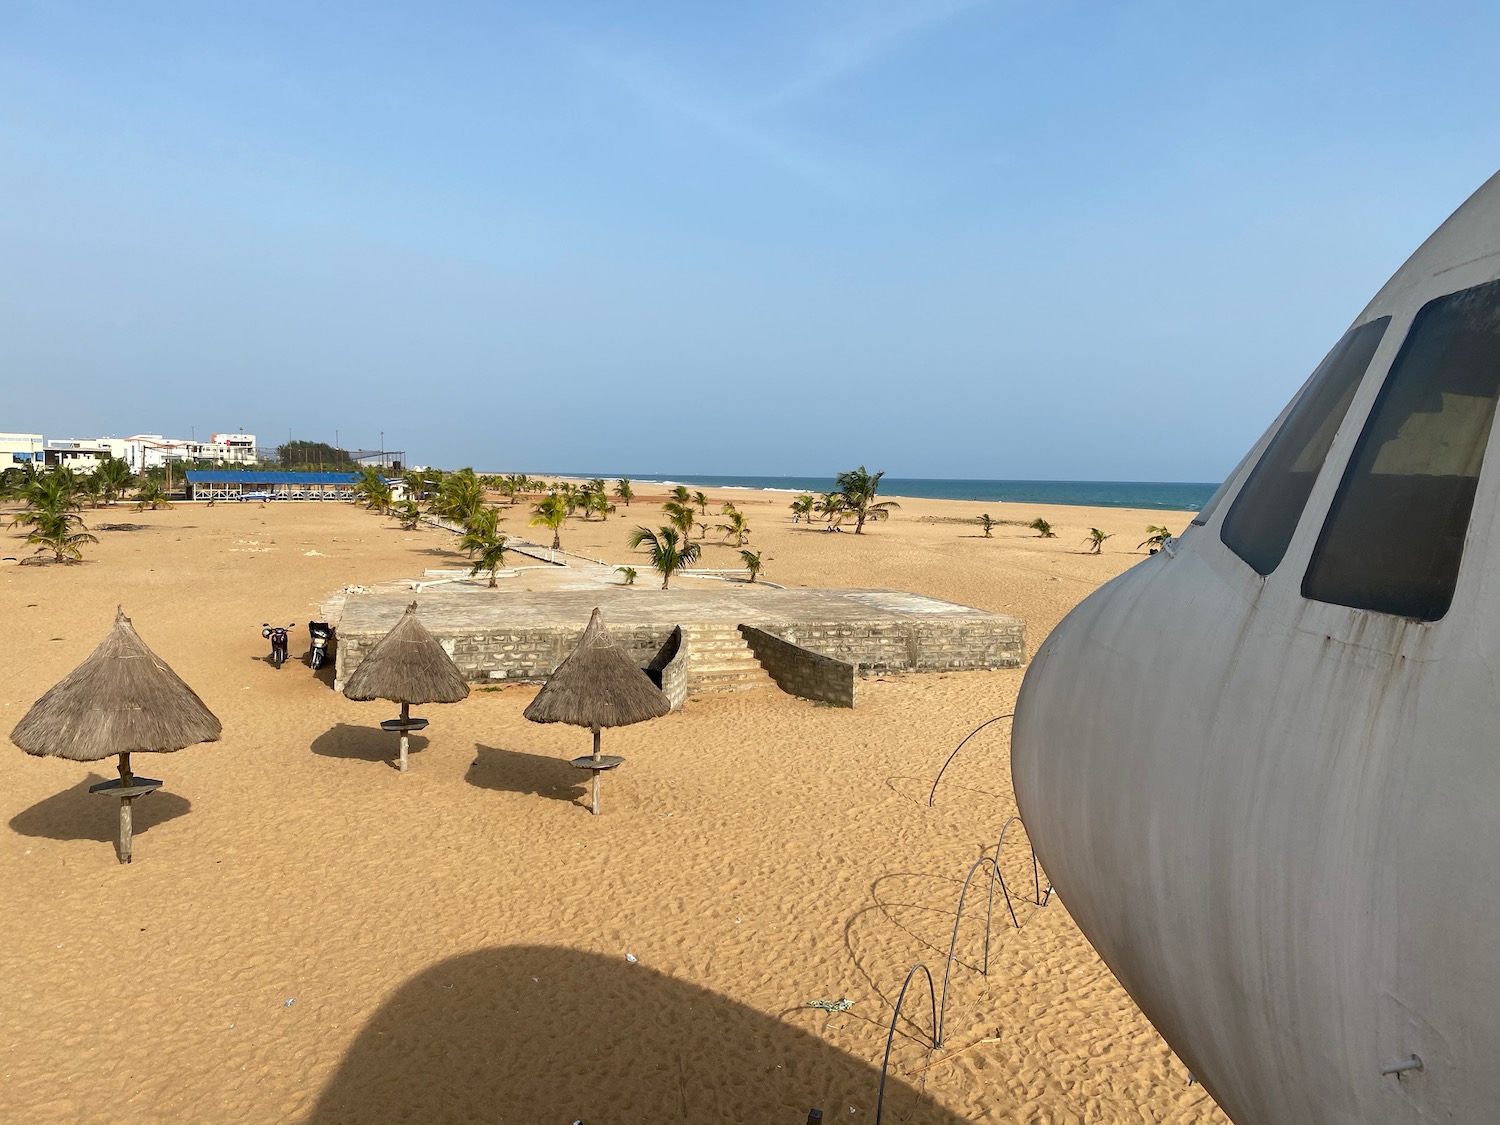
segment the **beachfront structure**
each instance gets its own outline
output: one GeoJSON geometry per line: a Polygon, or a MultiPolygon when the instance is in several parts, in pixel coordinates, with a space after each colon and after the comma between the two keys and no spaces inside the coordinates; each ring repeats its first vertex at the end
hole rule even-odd
{"type": "Polygon", "coordinates": [[[381,721],[383,731],[399,734],[399,755],[396,766],[402,773],[408,769],[409,734],[426,729],[428,720],[410,717],[411,705],[459,702],[468,696],[469,688],[461,673],[443,647],[424,626],[417,615],[417,603],[413,601],[392,629],[371,648],[357,671],[341,689],[347,698],[357,701],[384,700],[401,704],[399,718],[381,721]]]}
{"type": "Polygon", "coordinates": [[[89,791],[119,798],[119,863],[132,862],[133,802],[159,789],[163,782],[133,774],[131,754],[173,752],[198,743],[218,741],[222,726],[198,696],[143,642],[120,607],[110,633],[81,665],[46,692],[28,711],[11,733],[11,740],[28,754],[91,763],[117,756],[119,779],[92,785],[89,791]]]}
{"type": "MultiPolygon", "coordinates": [[[[793,695],[853,707],[858,674],[864,673],[939,672],[1019,667],[1024,654],[1024,624],[1020,619],[896,590],[781,589],[762,583],[722,583],[709,588],[676,587],[643,597],[633,588],[581,580],[556,589],[494,590],[462,583],[443,583],[418,590],[423,620],[470,683],[545,682],[577,646],[595,607],[607,614],[609,635],[678,707],[690,695],[778,687],[793,695]]],[[[411,587],[351,592],[340,608],[325,607],[324,616],[338,621],[336,687],[348,681],[372,647],[391,629],[412,599],[411,587]]]]}
{"type": "Polygon", "coordinates": [[[189,470],[185,473],[189,500],[352,500],[355,496],[354,487],[359,478],[358,474],[335,472],[282,472],[266,470],[189,470]]]}
{"type": "Polygon", "coordinates": [[[1500,977],[1494,969],[1500,922],[1500,587],[1492,561],[1500,552],[1500,454],[1491,453],[1500,383],[1500,174],[1446,221],[1383,287],[1183,536],[1084,600],[1038,649],[1019,696],[1011,747],[1014,790],[1037,854],[1078,925],[1183,1062],[1238,1124],[1493,1120],[1500,1100],[1500,977]]]}
{"type": "Polygon", "coordinates": [[[0,469],[28,463],[41,463],[45,447],[42,434],[15,432],[0,432],[0,469]]]}
{"type": "Polygon", "coordinates": [[[528,720],[538,723],[562,722],[592,731],[592,754],[571,759],[572,766],[591,773],[592,814],[601,815],[600,775],[622,765],[624,757],[601,754],[601,728],[631,725],[667,715],[673,708],[671,701],[651,679],[649,673],[612,640],[604,626],[600,611],[596,606],[577,646],[559,665],[523,713],[528,720]]]}

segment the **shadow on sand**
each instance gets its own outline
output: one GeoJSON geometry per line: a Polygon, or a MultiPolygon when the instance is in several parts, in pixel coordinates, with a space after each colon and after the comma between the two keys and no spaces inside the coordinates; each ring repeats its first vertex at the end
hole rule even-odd
{"type": "MultiPolygon", "coordinates": [[[[117,799],[101,794],[89,794],[88,787],[107,779],[93,771],[79,785],[44,799],[15,815],[9,822],[9,828],[22,835],[64,841],[77,840],[117,844],[119,836],[119,803],[117,799]]],[[[152,826],[185,815],[192,805],[187,798],[162,790],[157,790],[139,798],[133,803],[132,814],[133,834],[138,837],[152,826]]],[[[137,767],[144,765],[145,754],[134,757],[137,767]]],[[[155,773],[148,767],[140,773],[155,773]]]]}
{"type": "MultiPolygon", "coordinates": [[[[406,982],[364,1026],[306,1120],[314,1125],[385,1121],[526,1123],[543,1122],[755,1122],[764,1125],[802,1125],[811,1107],[821,1108],[826,1121],[871,1119],[879,1077],[878,1068],[835,1049],[814,1034],[708,991],[625,960],[558,947],[508,946],[452,957],[406,982]]],[[[886,1087],[886,1120],[961,1125],[961,1120],[893,1076],[886,1087]]],[[[900,1054],[910,1060],[914,1046],[908,1042],[900,1054]]]]}
{"type": "MultiPolygon", "coordinates": [[[[399,755],[399,735],[381,730],[377,721],[368,726],[341,723],[311,741],[311,750],[321,756],[385,764],[394,769],[399,755]]],[[[412,734],[409,740],[409,754],[413,755],[427,748],[429,741],[424,735],[412,734]]]]}
{"type": "Polygon", "coordinates": [[[568,802],[578,802],[585,794],[588,775],[559,758],[481,745],[476,745],[476,756],[465,776],[469,784],[496,791],[535,795],[568,802]]]}

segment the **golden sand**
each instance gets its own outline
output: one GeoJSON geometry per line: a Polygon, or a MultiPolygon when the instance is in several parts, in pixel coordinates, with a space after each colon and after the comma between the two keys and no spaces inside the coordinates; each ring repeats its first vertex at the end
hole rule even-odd
{"type": "MultiPolygon", "coordinates": [[[[164,789],[136,803],[135,863],[114,862],[115,803],[86,789],[113,771],[9,752],[0,810],[6,909],[0,915],[2,1120],[34,1122],[741,1122],[800,1124],[815,1105],[829,1122],[871,1120],[888,1021],[907,967],[925,961],[940,985],[962,879],[1013,812],[1006,723],[995,723],[966,746],[928,809],[927,790],[948,752],[979,722],[1012,709],[1022,671],[890,677],[863,682],[857,710],[826,708],[770,691],[693,699],[682,713],[610,733],[610,750],[628,759],[609,779],[605,816],[590,817],[568,758],[586,751],[587,733],[523,720],[534,686],[474,692],[464,703],[417,710],[432,721],[404,776],[389,767],[393,741],[376,727],[395,707],[347,702],[298,660],[307,650],[306,622],[331,591],[464,564],[447,532],[410,531],[344,504],[220,504],[85,512],[102,539],[80,567],[0,565],[0,610],[9,669],[0,690],[0,728],[7,734],[32,702],[94,649],[122,603],[144,639],[224,721],[222,742],[133,760],[164,789]],[[271,668],[260,624],[297,621],[290,664],[271,668]],[[804,1005],[848,998],[843,1013],[804,1005]]],[[[997,901],[987,976],[982,974],[984,883],[965,912],[940,1052],[924,1049],[929,1001],[914,983],[895,1050],[886,1121],[1224,1122],[1053,899],[1044,910],[1029,903],[1030,861],[1023,841],[1007,839],[1003,864],[1019,895],[1019,931],[997,901]]],[[[906,500],[893,520],[854,536],[790,523],[782,495],[711,489],[747,511],[767,579],[784,584],[900,588],[1024,617],[1031,650],[1081,597],[1136,562],[1148,522],[1182,530],[1185,513],[906,500]],[[1089,526],[1115,534],[1099,557],[1082,553],[1089,526]],[[1041,514],[1057,527],[1054,541],[1018,526],[1041,514]],[[1004,521],[987,540],[970,521],[983,510],[1004,521]]],[[[568,521],[565,548],[649,570],[624,544],[631,527],[663,523],[651,496],[604,522],[568,521]]],[[[701,566],[737,567],[738,552],[709,535],[701,566]]],[[[509,509],[502,531],[529,537],[524,505],[509,509]]],[[[9,532],[0,555],[29,551],[9,532]]]]}

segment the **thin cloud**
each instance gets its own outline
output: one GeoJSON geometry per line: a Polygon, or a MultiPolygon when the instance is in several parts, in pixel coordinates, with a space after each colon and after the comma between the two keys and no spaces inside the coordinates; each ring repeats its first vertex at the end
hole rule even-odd
{"type": "Polygon", "coordinates": [[[690,91],[659,65],[641,55],[626,56],[593,48],[585,51],[585,59],[596,72],[602,73],[647,108],[699,127],[721,141],[831,198],[848,199],[853,193],[854,178],[837,170],[830,162],[811,155],[702,94],[690,91]]]}
{"type": "Polygon", "coordinates": [[[989,0],[921,0],[921,2],[886,5],[873,10],[864,18],[841,28],[835,33],[824,38],[814,51],[814,61],[806,71],[755,103],[752,109],[757,112],[773,109],[799,101],[899,53],[908,43],[934,29],[986,4],[989,0]]]}

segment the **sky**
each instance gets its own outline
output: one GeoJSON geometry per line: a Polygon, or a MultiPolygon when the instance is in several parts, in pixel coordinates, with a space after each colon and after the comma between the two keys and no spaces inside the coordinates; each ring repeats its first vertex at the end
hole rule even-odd
{"type": "Polygon", "coordinates": [[[1500,129],[1493,88],[1500,5],[1451,3],[987,2],[980,0],[395,4],[0,1],[0,429],[58,437],[232,431],[406,450],[411,463],[539,472],[827,475],[861,463],[894,477],[1217,481],[1229,472],[1389,275],[1496,168],[1500,129]]]}

